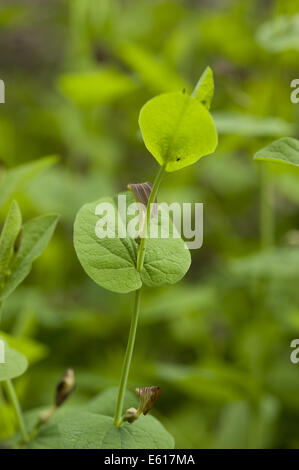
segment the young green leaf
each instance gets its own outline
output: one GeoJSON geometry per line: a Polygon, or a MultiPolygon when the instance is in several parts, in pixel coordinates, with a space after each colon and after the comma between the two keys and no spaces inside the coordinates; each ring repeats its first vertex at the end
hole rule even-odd
{"type": "Polygon", "coordinates": [[[274,162],[296,166],[299,166],[299,140],[291,137],[286,137],[277,140],[260,150],[254,155],[254,159],[267,162],[274,162]]]}
{"type": "Polygon", "coordinates": [[[211,67],[206,67],[203,73],[199,79],[195,88],[191,96],[199,100],[208,110],[210,107],[214,92],[214,86],[213,73],[211,67]]]}
{"type": "Polygon", "coordinates": [[[0,338],[4,345],[4,362],[2,362],[3,358],[1,356],[0,367],[0,381],[4,381],[12,379],[21,375],[27,370],[28,364],[26,357],[22,354],[16,350],[9,347],[7,343],[1,335],[0,338]]]}
{"type": "MultiPolygon", "coordinates": [[[[166,234],[162,230],[157,238],[148,238],[144,265],[140,274],[137,270],[136,263],[138,246],[135,240],[127,235],[123,238],[117,238],[117,229],[125,229],[124,222],[107,211],[105,218],[107,226],[107,230],[113,237],[99,238],[96,234],[96,226],[100,219],[95,210],[99,203],[110,203],[115,209],[117,215],[117,208],[116,199],[110,198],[105,198],[83,206],[77,215],[74,227],[74,245],[79,260],[87,274],[99,285],[109,290],[120,293],[125,293],[139,289],[143,282],[150,286],[155,286],[175,283],[181,279],[190,267],[190,254],[181,238],[163,238],[166,234]]],[[[132,193],[127,192],[127,203],[135,202],[132,193]]],[[[152,225],[159,225],[163,217],[151,221],[152,225]]]]}
{"type": "Polygon", "coordinates": [[[27,184],[40,173],[52,165],[57,161],[57,157],[53,156],[48,156],[50,157],[45,157],[38,160],[27,163],[8,170],[4,174],[1,180],[0,207],[4,205],[14,193],[22,191],[27,184]]]}
{"type": "Polygon", "coordinates": [[[139,123],[145,145],[160,165],[166,164],[166,171],[175,171],[194,163],[201,157],[213,153],[217,145],[217,134],[215,126],[211,116],[205,106],[202,105],[198,99],[189,96],[183,93],[168,93],[156,97],[147,102],[141,110],[139,117],[139,123]]]}
{"type": "Polygon", "coordinates": [[[24,224],[20,246],[12,261],[9,266],[9,272],[6,278],[4,285],[0,291],[0,300],[3,300],[11,294],[30,272],[33,261],[42,254],[52,236],[58,220],[58,216],[54,214],[38,217],[30,220],[24,224]]]}
{"type": "Polygon", "coordinates": [[[14,246],[20,232],[22,224],[22,216],[17,202],[13,201],[11,205],[5,221],[4,226],[1,233],[0,240],[0,278],[1,274],[5,275],[5,271],[10,260],[14,253],[14,246]]]}

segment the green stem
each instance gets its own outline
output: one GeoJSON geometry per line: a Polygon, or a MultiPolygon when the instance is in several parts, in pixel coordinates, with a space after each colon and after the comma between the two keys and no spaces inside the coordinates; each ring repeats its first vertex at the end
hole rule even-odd
{"type": "MultiPolygon", "coordinates": [[[[141,288],[135,291],[135,297],[128,341],[122,368],[121,376],[118,395],[114,423],[119,428],[123,423],[123,406],[127,384],[131,363],[135,342],[141,299],[141,288]]],[[[147,205],[146,224],[145,224],[143,236],[140,243],[137,256],[137,263],[136,267],[138,272],[140,272],[143,266],[146,248],[147,235],[150,223],[151,205],[155,200],[161,182],[165,172],[166,163],[160,169],[155,179],[151,193],[147,205]]]]}
{"type": "Polygon", "coordinates": [[[260,219],[261,241],[261,245],[263,249],[267,249],[272,246],[273,246],[275,237],[275,218],[273,206],[273,186],[270,173],[267,164],[262,164],[261,173],[261,188],[260,211],[260,219]]]}
{"type": "Polygon", "coordinates": [[[115,415],[114,424],[119,427],[122,423],[122,416],[124,399],[127,385],[128,378],[131,362],[135,341],[138,319],[140,308],[141,292],[141,288],[137,290],[136,289],[135,294],[134,307],[132,316],[130,329],[128,341],[125,355],[122,370],[117,403],[115,415]]]}
{"type": "Polygon", "coordinates": [[[5,384],[8,395],[14,407],[19,427],[23,440],[25,443],[29,441],[29,437],[27,431],[23,417],[20,405],[13,385],[10,379],[4,382],[6,383],[5,384]]]}
{"type": "Polygon", "coordinates": [[[140,272],[143,266],[146,249],[147,237],[148,232],[150,223],[151,209],[151,204],[154,203],[161,182],[165,172],[166,162],[160,169],[155,179],[150,196],[148,202],[147,206],[146,223],[144,226],[144,233],[142,238],[140,244],[137,257],[137,271],[140,272]]]}

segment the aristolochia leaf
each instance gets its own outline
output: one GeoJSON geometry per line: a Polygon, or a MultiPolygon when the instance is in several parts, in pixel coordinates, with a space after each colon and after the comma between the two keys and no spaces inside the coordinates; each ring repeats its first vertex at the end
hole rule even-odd
{"type": "Polygon", "coordinates": [[[6,276],[4,283],[0,292],[0,300],[3,300],[11,294],[30,272],[33,261],[40,256],[48,244],[54,232],[58,219],[58,215],[52,214],[54,215],[47,215],[35,218],[30,220],[24,224],[20,245],[18,250],[9,265],[9,271],[6,276]]]}
{"type": "MultiPolygon", "coordinates": [[[[77,215],[74,227],[74,245],[79,260],[87,274],[99,285],[109,290],[120,293],[126,293],[141,288],[142,282],[151,286],[171,284],[180,280],[190,267],[190,254],[181,238],[163,238],[164,234],[163,230],[159,232],[159,238],[148,238],[144,266],[140,273],[136,270],[136,265],[138,245],[134,239],[128,236],[125,230],[126,226],[122,218],[118,216],[118,206],[116,198],[105,198],[83,206],[77,215]],[[105,216],[106,237],[100,238],[97,234],[97,225],[103,221],[105,216]],[[97,215],[99,206],[107,208],[104,216],[97,215]],[[114,212],[109,211],[108,207],[114,208],[114,212]],[[120,230],[124,235],[120,238],[120,230]]],[[[135,202],[132,193],[126,193],[128,203],[135,202]]],[[[150,224],[159,226],[163,216],[158,220],[152,220],[150,224]]]]}
{"type": "MultiPolygon", "coordinates": [[[[91,402],[91,407],[89,404],[63,411],[59,410],[49,423],[41,427],[38,433],[32,441],[25,448],[94,449],[161,449],[174,448],[174,441],[172,437],[165,429],[159,421],[150,415],[142,416],[135,422],[131,424],[126,423],[118,429],[113,423],[113,415],[117,392],[115,389],[108,389],[102,394],[91,402]]],[[[132,394],[128,393],[125,400],[129,407],[136,403],[136,398],[132,394]]],[[[31,427],[33,423],[31,415],[30,420],[31,427]]]]}
{"type": "Polygon", "coordinates": [[[194,163],[201,157],[213,153],[217,145],[217,133],[213,120],[206,107],[196,98],[183,93],[168,93],[156,97],[147,102],[141,110],[139,117],[139,123],[145,145],[160,165],[166,164],[166,171],[174,171],[194,163]]]}
{"type": "Polygon", "coordinates": [[[260,150],[254,155],[254,160],[261,160],[267,162],[274,162],[299,166],[299,140],[291,137],[286,137],[277,140],[260,150]]]}
{"type": "Polygon", "coordinates": [[[21,375],[27,370],[28,364],[26,357],[22,354],[14,349],[10,348],[4,338],[0,336],[0,381],[4,381],[12,379],[21,375]]]}

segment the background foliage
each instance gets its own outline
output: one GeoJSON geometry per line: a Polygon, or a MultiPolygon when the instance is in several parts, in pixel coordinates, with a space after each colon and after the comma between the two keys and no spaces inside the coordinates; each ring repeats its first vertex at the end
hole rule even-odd
{"type": "MultiPolygon", "coordinates": [[[[299,40],[298,0],[191,1],[145,0],[24,0],[0,2],[0,74],[6,85],[6,104],[0,106],[0,212],[2,224],[12,196],[18,199],[25,220],[46,212],[60,212],[61,218],[53,239],[43,255],[35,264],[30,276],[5,304],[2,326],[7,335],[14,335],[14,346],[29,357],[29,371],[15,382],[24,409],[51,404],[55,385],[66,366],[75,368],[77,388],[69,403],[83,402],[106,387],[118,384],[132,304],[132,295],[113,294],[98,287],[85,275],[76,257],[72,242],[73,220],[82,204],[125,189],[129,182],[152,181],[158,166],[144,147],[138,128],[138,114],[142,105],[154,95],[166,91],[191,90],[204,68],[209,64],[214,71],[216,90],[211,110],[219,133],[219,145],[215,155],[203,159],[197,164],[166,176],[158,200],[204,202],[204,246],[192,252],[193,264],[184,281],[178,285],[145,291],[137,342],[129,384],[132,391],[136,386],[161,385],[162,395],[153,412],[175,437],[177,448],[299,447],[299,367],[290,362],[290,343],[299,333],[298,248],[299,173],[297,169],[273,167],[272,178],[275,186],[276,248],[268,252],[261,250],[259,213],[261,183],[260,164],[251,159],[256,151],[278,137],[298,135],[299,106],[290,102],[290,81],[297,77],[299,40]],[[15,183],[8,187],[5,181],[9,173],[15,183]]],[[[2,396],[0,410],[0,438],[4,439],[14,433],[14,412],[2,396]]]]}

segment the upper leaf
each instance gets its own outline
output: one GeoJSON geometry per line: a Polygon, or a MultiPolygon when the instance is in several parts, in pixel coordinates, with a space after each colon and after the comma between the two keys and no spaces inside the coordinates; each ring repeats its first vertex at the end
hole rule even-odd
{"type": "Polygon", "coordinates": [[[14,349],[10,348],[2,336],[0,336],[1,344],[2,345],[4,344],[4,362],[2,362],[3,358],[2,357],[2,350],[1,348],[0,375],[0,381],[4,381],[12,379],[21,375],[27,370],[28,364],[26,357],[22,354],[14,349]]]}
{"type": "Polygon", "coordinates": [[[19,248],[9,265],[9,271],[6,275],[4,283],[1,287],[0,294],[0,300],[3,300],[11,294],[30,272],[33,261],[40,256],[49,242],[52,236],[58,220],[58,216],[54,214],[52,215],[47,215],[35,218],[30,220],[24,224],[21,241],[19,248]]]}
{"type": "Polygon", "coordinates": [[[156,97],[147,102],[142,108],[139,117],[139,123],[144,141],[147,148],[161,165],[166,164],[166,171],[175,171],[196,162],[200,158],[205,155],[212,153],[215,149],[217,145],[217,134],[215,126],[211,116],[205,106],[197,99],[189,96],[183,93],[168,93],[156,97]]]}
{"type": "MultiPolygon", "coordinates": [[[[86,272],[97,284],[111,291],[125,293],[141,288],[142,282],[150,286],[155,286],[175,283],[181,279],[190,267],[190,254],[181,238],[162,238],[166,235],[162,230],[157,238],[149,238],[148,240],[143,269],[139,274],[136,268],[136,264],[138,245],[135,240],[126,234],[123,238],[118,238],[117,229],[125,229],[124,221],[118,217],[118,208],[116,198],[104,198],[97,201],[84,205],[77,214],[74,227],[74,245],[78,258],[86,272]],[[109,203],[115,208],[115,213],[105,215],[107,232],[111,233],[111,237],[99,238],[96,234],[96,226],[100,219],[99,215],[96,215],[96,207],[101,203],[109,203]]],[[[126,193],[127,199],[127,204],[134,202],[133,193],[126,193]]],[[[150,220],[152,225],[160,225],[163,215],[158,221],[158,218],[150,220]]]]}
{"type": "Polygon", "coordinates": [[[260,160],[268,162],[274,162],[292,165],[299,166],[299,140],[291,137],[286,137],[277,140],[260,150],[254,155],[254,160],[260,160]]]}
{"type": "Polygon", "coordinates": [[[192,94],[192,96],[196,98],[208,109],[210,109],[210,107],[214,92],[214,86],[213,73],[211,67],[206,67],[203,73],[199,79],[195,88],[192,94]]]}

